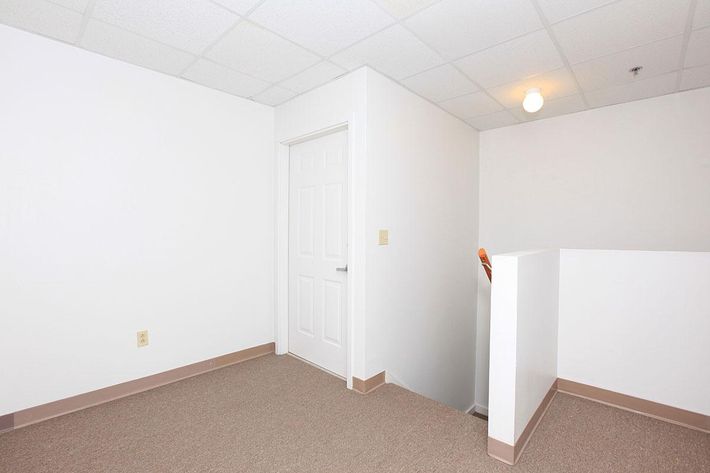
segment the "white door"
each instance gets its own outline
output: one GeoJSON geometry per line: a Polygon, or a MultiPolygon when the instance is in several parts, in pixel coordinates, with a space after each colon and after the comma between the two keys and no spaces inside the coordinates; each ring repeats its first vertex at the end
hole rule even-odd
{"type": "Polygon", "coordinates": [[[347,131],[342,131],[290,146],[289,217],[289,351],[333,373],[345,377],[346,371],[346,310],[347,242],[347,131]]]}

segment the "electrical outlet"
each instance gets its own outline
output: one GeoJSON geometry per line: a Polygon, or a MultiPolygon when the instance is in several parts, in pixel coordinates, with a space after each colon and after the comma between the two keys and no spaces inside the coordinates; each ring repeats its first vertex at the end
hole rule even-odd
{"type": "Polygon", "coordinates": [[[382,230],[379,230],[379,245],[388,245],[388,230],[384,229],[380,229],[382,230]]]}
{"type": "Polygon", "coordinates": [[[137,332],[137,347],[144,347],[148,345],[149,343],[148,330],[144,330],[142,331],[137,332]]]}

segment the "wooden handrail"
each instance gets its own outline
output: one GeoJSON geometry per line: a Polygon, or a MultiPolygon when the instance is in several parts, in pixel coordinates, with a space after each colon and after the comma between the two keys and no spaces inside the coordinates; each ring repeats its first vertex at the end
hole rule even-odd
{"type": "Polygon", "coordinates": [[[485,249],[481,247],[478,252],[478,255],[482,265],[488,277],[489,281],[493,282],[492,281],[492,266],[485,249]]]}

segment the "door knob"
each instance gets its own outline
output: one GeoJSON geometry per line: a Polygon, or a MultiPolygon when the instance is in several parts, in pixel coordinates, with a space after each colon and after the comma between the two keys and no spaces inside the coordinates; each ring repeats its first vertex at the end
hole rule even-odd
{"type": "Polygon", "coordinates": [[[346,272],[348,271],[348,267],[347,264],[343,267],[337,267],[335,271],[346,272]]]}

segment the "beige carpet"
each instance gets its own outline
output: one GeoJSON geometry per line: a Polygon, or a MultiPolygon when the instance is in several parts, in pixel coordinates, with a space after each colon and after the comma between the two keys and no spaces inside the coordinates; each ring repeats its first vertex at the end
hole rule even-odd
{"type": "Polygon", "coordinates": [[[293,358],[270,355],[133,396],[0,435],[0,473],[49,472],[395,472],[495,472],[502,471],[563,473],[574,472],[710,472],[710,435],[701,433],[566,395],[558,394],[518,465],[510,468],[486,456],[486,422],[389,384],[366,396],[347,391],[343,382],[293,358]]]}

